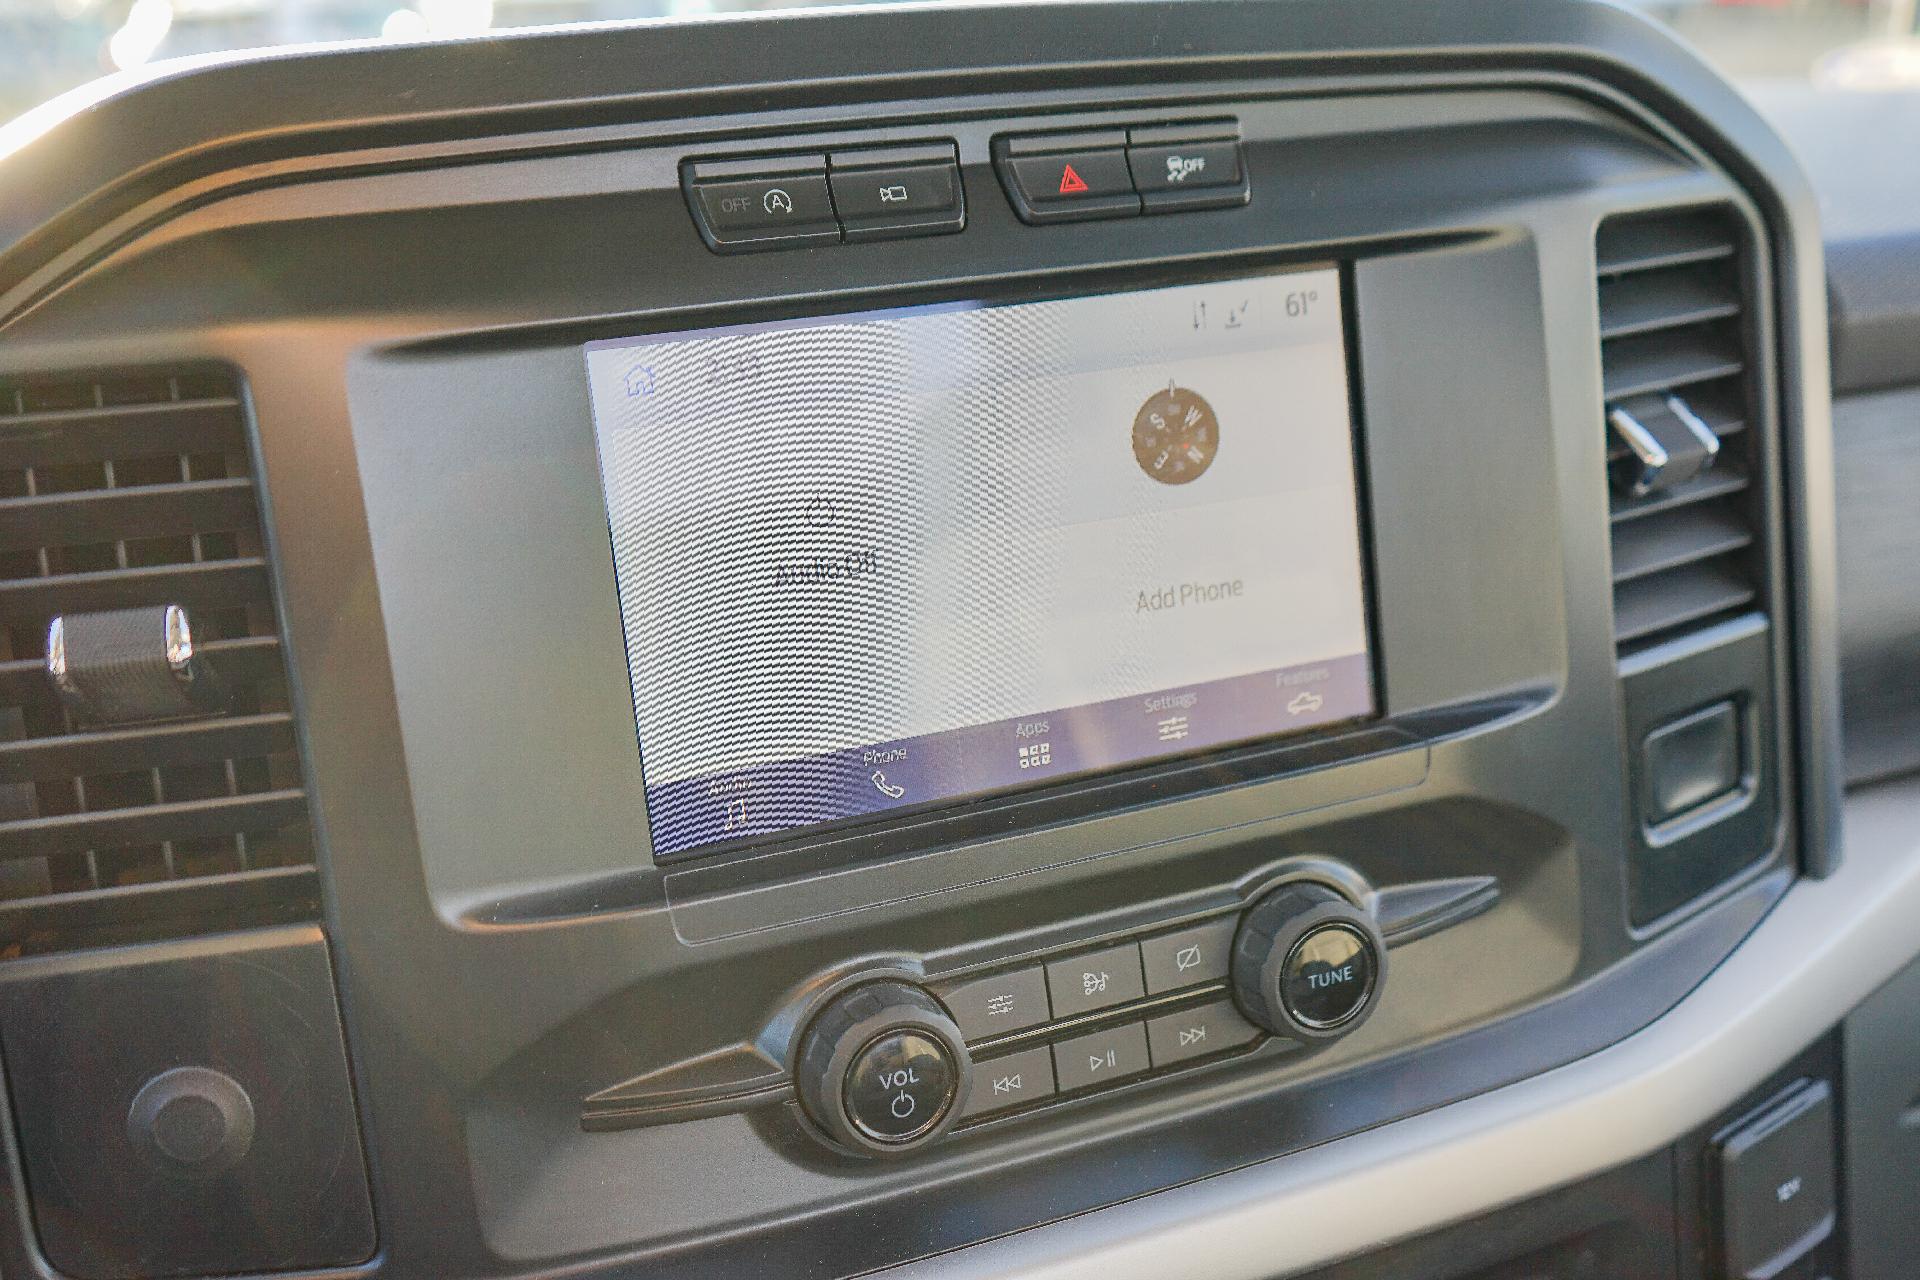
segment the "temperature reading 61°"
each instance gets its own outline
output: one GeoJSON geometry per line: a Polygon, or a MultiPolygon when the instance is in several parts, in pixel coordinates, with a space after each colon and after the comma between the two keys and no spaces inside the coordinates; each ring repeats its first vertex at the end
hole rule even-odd
{"type": "Polygon", "coordinates": [[[1285,300],[1285,314],[1293,319],[1307,316],[1319,300],[1318,290],[1300,290],[1287,293],[1285,300]]]}

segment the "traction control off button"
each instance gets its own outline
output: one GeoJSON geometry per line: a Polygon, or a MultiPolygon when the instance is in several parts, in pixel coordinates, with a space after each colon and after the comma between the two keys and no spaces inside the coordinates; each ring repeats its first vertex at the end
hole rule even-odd
{"type": "Polygon", "coordinates": [[[1236,124],[1231,121],[1213,122],[1131,130],[1128,159],[1135,187],[1142,195],[1147,213],[1234,206],[1247,203],[1249,191],[1236,124]]]}
{"type": "Polygon", "coordinates": [[[864,1133],[878,1142],[907,1143],[937,1125],[953,1104],[958,1071],[941,1042],[914,1031],[898,1031],[879,1036],[858,1053],[848,1071],[845,1089],[845,1104],[848,1117],[864,1133]]]}

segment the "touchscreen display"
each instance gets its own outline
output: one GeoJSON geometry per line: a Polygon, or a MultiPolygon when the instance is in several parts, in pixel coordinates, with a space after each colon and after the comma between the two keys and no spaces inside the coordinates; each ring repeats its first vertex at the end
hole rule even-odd
{"type": "Polygon", "coordinates": [[[586,354],[655,856],[1060,779],[1367,716],[1374,710],[1339,271],[1332,268],[1010,305],[948,304],[654,335],[592,344],[586,354]]]}

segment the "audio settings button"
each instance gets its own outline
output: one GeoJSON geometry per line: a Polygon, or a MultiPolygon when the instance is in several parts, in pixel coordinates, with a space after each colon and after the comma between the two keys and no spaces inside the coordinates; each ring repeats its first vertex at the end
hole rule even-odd
{"type": "Polygon", "coordinates": [[[883,1034],[857,1053],[848,1070],[843,1094],[847,1117],[868,1137],[882,1143],[906,1143],[933,1129],[952,1107],[959,1073],[953,1060],[939,1040],[914,1031],[904,1030],[883,1034]]]}
{"type": "Polygon", "coordinates": [[[1129,944],[1050,963],[1045,967],[1054,1018],[1072,1017],[1140,999],[1145,995],[1138,944],[1129,944]]]}
{"type": "Polygon", "coordinates": [[[977,1040],[1028,1029],[1050,1020],[1046,982],[1042,969],[1035,967],[964,981],[937,993],[968,1040],[977,1040]]]}

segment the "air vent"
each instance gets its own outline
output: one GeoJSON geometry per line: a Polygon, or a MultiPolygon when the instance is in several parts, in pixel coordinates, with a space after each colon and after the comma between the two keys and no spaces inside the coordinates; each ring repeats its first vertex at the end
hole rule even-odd
{"type": "Polygon", "coordinates": [[[310,828],[242,407],[231,375],[182,370],[92,378],[0,380],[0,742],[0,956],[313,916],[317,908],[310,828]],[[45,647],[50,621],[57,616],[171,603],[191,614],[193,647],[227,693],[221,714],[130,723],[93,724],[72,712],[47,675],[45,647]]]}
{"type": "Polygon", "coordinates": [[[1750,340],[1744,308],[1740,227],[1729,210],[1713,209],[1614,217],[1601,225],[1596,246],[1611,509],[1615,642],[1624,653],[1756,607],[1762,582],[1755,497],[1760,492],[1756,433],[1748,429],[1752,417],[1750,340]]]}

